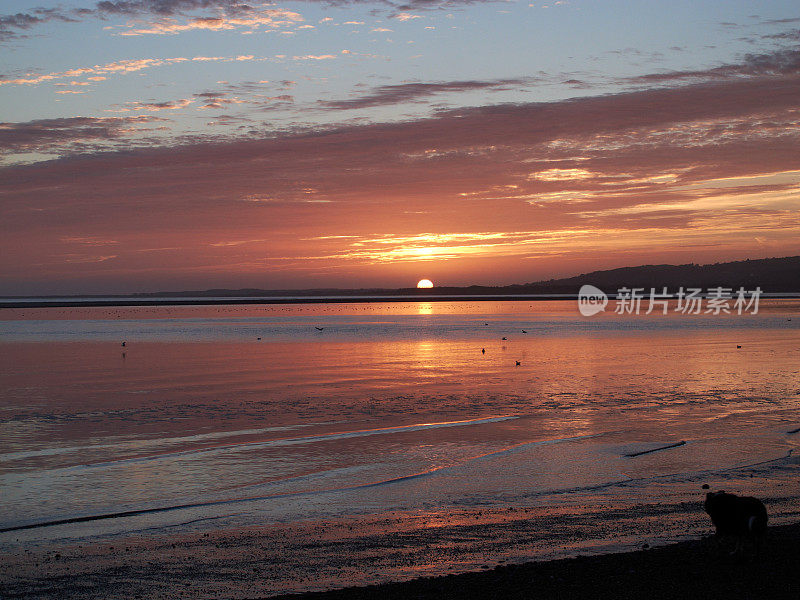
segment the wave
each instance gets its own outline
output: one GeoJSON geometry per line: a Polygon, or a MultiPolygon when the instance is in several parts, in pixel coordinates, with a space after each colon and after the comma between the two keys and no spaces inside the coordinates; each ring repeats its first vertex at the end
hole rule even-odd
{"type": "Polygon", "coordinates": [[[314,435],[249,441],[226,444],[221,444],[194,449],[160,453],[143,456],[111,460],[72,466],[67,469],[86,468],[93,468],[114,465],[166,459],[183,456],[223,452],[243,448],[259,448],[276,447],[334,441],[351,438],[421,431],[430,429],[495,423],[519,418],[519,415],[500,415],[475,419],[413,424],[409,425],[357,430],[314,435]]]}
{"type": "MultiPolygon", "coordinates": [[[[600,433],[570,437],[529,441],[488,453],[469,457],[455,464],[439,466],[428,470],[392,478],[347,486],[223,499],[170,505],[72,517],[4,527],[0,529],[0,533],[95,521],[129,517],[183,510],[279,499],[317,496],[324,494],[364,490],[412,481],[462,467],[471,462],[495,457],[523,450],[527,448],[600,437],[607,434],[600,433]]],[[[542,490],[537,492],[522,494],[522,497],[536,497],[557,494],[595,491],[621,486],[626,486],[650,482],[667,480],[677,477],[684,479],[745,470],[772,464],[776,464],[791,458],[794,450],[790,448],[785,454],[771,459],[747,464],[721,468],[702,469],[694,471],[663,474],[636,478],[630,477],[591,485],[542,490]]],[[[450,422],[459,424],[491,421],[483,419],[461,422],[450,422]]],[[[492,421],[501,420],[515,417],[493,417],[492,421]]],[[[444,422],[426,426],[445,426],[444,422]]],[[[324,472],[317,472],[309,475],[318,476],[324,472]]],[[[421,427],[424,425],[415,425],[410,427],[421,427]]],[[[303,479],[303,476],[290,479],[303,479]]]]}
{"type": "Polygon", "coordinates": [[[332,424],[336,422],[316,422],[291,425],[229,431],[223,431],[185,436],[162,438],[120,441],[112,443],[46,448],[37,450],[13,452],[0,454],[0,462],[8,462],[30,458],[62,455],[77,452],[111,449],[121,451],[127,450],[131,451],[140,450],[149,446],[161,446],[169,444],[176,444],[229,437],[252,435],[263,433],[289,431],[315,426],[332,424]]]}
{"type": "MultiPolygon", "coordinates": [[[[362,490],[415,480],[448,470],[461,467],[472,461],[490,458],[529,447],[546,445],[596,437],[600,434],[587,435],[525,442],[497,451],[470,457],[456,464],[437,467],[425,471],[388,479],[349,486],[235,498],[179,504],[167,506],[146,508],[100,514],[79,516],[0,528],[0,533],[69,524],[136,516],[188,509],[237,504],[241,503],[286,498],[309,496],[332,493],[362,490]]],[[[429,427],[462,424],[469,424],[501,421],[516,417],[510,416],[430,424],[424,424],[429,427]]],[[[390,429],[406,429],[410,427],[422,428],[423,424],[390,429]]],[[[382,430],[364,430],[368,431],[384,431],[382,430]]]]}

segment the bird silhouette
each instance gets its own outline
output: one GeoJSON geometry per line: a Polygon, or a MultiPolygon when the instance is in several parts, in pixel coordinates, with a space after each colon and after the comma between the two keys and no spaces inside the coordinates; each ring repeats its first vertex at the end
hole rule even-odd
{"type": "Polygon", "coordinates": [[[323,331],[324,328],[322,327],[316,327],[315,325],[315,329],[319,331],[323,331]]]}
{"type": "Polygon", "coordinates": [[[506,337],[502,337],[502,340],[507,340],[507,338],[506,337]]]}
{"type": "Polygon", "coordinates": [[[521,364],[521,362],[519,361],[514,361],[516,362],[516,366],[520,366],[521,364]]]}
{"type": "Polygon", "coordinates": [[[485,354],[486,350],[485,352],[485,348],[482,348],[482,354],[485,354]]]}

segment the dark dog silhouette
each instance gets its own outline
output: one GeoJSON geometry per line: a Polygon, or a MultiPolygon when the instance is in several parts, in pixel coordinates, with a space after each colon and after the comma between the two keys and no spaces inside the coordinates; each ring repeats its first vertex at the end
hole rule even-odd
{"type": "Polygon", "coordinates": [[[707,493],[704,507],[716,529],[716,538],[719,543],[731,539],[735,541],[735,548],[729,554],[734,555],[742,553],[745,549],[746,542],[750,542],[754,547],[756,554],[759,553],[767,527],[768,515],[764,504],[755,497],[742,497],[722,491],[711,493],[707,493]]]}

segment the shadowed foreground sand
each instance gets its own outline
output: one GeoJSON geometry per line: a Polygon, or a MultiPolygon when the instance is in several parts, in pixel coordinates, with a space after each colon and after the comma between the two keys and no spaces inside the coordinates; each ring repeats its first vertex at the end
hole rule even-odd
{"type": "Polygon", "coordinates": [[[642,600],[663,599],[696,599],[755,600],[800,598],[800,524],[769,528],[767,546],[759,561],[736,562],[720,555],[709,537],[640,551],[503,566],[481,572],[417,579],[413,581],[323,592],[282,596],[278,598],[298,600],[424,599],[445,598],[483,599],[487,598],[630,599],[642,600]]]}
{"type": "Polygon", "coordinates": [[[800,524],[770,527],[762,559],[739,564],[721,556],[707,537],[639,551],[505,565],[474,572],[318,592],[275,596],[268,581],[276,576],[269,568],[286,571],[286,577],[308,580],[305,587],[334,588],[342,585],[313,568],[304,575],[292,568],[292,555],[274,554],[271,561],[257,554],[265,539],[263,530],[238,534],[239,546],[234,548],[216,536],[176,537],[164,549],[145,541],[139,546],[76,547],[63,554],[51,550],[3,556],[0,560],[0,595],[1,599],[128,598],[267,598],[335,600],[387,599],[488,598],[630,599],[643,600],[674,598],[736,600],[741,599],[800,598],[800,524]],[[209,544],[204,553],[202,543],[209,544]]]}

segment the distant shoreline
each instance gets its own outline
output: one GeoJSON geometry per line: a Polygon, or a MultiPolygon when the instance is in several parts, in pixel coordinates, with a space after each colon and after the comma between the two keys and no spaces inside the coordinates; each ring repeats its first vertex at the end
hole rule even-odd
{"type": "MultiPolygon", "coordinates": [[[[388,303],[415,302],[468,302],[493,301],[577,301],[578,294],[475,294],[471,295],[449,294],[411,294],[407,295],[384,295],[369,296],[365,295],[341,296],[270,296],[248,297],[200,297],[190,298],[177,296],[171,297],[92,297],[40,298],[12,298],[0,299],[0,309],[45,308],[173,306],[291,304],[388,303]]],[[[800,299],[800,291],[790,293],[765,293],[761,295],[761,300],[785,300],[800,299]]],[[[615,299],[616,294],[608,294],[611,300],[615,299]]]]}
{"type": "Polygon", "coordinates": [[[153,292],[117,293],[14,294],[7,291],[0,295],[0,308],[91,306],[187,305],[315,303],[386,301],[390,302],[421,301],[540,300],[575,299],[583,285],[591,285],[611,296],[620,288],[665,291],[674,294],[679,288],[708,290],[718,288],[753,290],[760,289],[765,297],[800,298],[800,256],[749,260],[701,265],[644,265],[591,272],[565,278],[506,285],[438,285],[433,289],[410,287],[387,288],[375,287],[347,288],[325,287],[285,289],[241,288],[236,289],[217,287],[200,290],[161,290],[153,292]]]}
{"type": "Polygon", "coordinates": [[[139,298],[120,298],[94,299],[88,298],[60,299],[0,300],[0,308],[32,308],[77,307],[152,306],[170,306],[185,305],[189,306],[212,305],[294,304],[350,303],[441,302],[464,301],[536,301],[577,300],[577,295],[558,294],[546,295],[520,294],[484,295],[435,295],[423,296],[419,295],[367,296],[302,296],[290,297],[282,296],[214,298],[196,298],[166,297],[149,299],[139,298]]]}

